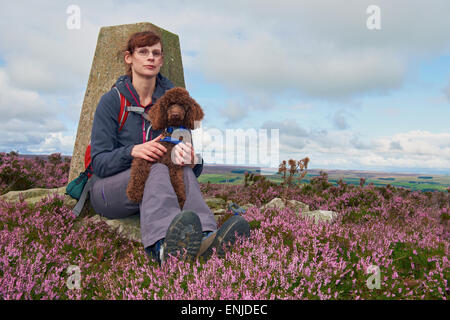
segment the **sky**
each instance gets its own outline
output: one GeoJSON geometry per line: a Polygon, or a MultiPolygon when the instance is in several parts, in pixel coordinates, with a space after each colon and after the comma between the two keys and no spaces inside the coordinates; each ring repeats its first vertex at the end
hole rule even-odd
{"type": "Polygon", "coordinates": [[[450,174],[450,18],[450,0],[413,1],[401,0],[290,1],[286,0],[194,1],[55,1],[49,1],[2,1],[0,31],[0,152],[17,151],[21,154],[72,154],[82,105],[99,32],[101,27],[142,22],[150,22],[179,36],[186,87],[206,113],[200,127],[194,131],[194,150],[202,154],[206,164],[259,165],[265,167],[276,167],[281,160],[310,158],[309,169],[327,169],[450,174]],[[225,138],[227,132],[244,136],[262,132],[258,143],[236,141],[235,148],[228,148],[232,143],[225,138]],[[79,25],[74,28],[67,25],[74,12],[67,9],[72,5],[79,9],[79,25]]]}

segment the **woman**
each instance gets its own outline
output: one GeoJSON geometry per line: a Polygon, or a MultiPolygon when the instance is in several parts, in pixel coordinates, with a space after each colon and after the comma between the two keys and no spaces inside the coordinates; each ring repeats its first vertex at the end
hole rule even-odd
{"type": "Polygon", "coordinates": [[[95,112],[91,137],[91,152],[93,172],[98,178],[90,192],[90,199],[92,206],[97,213],[111,219],[117,219],[140,213],[142,241],[146,252],[160,263],[170,254],[174,254],[184,248],[189,256],[194,257],[201,255],[207,257],[211,254],[213,248],[221,249],[223,245],[234,241],[235,231],[239,235],[249,235],[249,225],[242,217],[236,216],[228,220],[218,232],[213,214],[203,199],[197,179],[203,169],[203,162],[197,165],[198,160],[191,143],[180,143],[175,147],[176,163],[184,167],[184,180],[186,187],[186,200],[183,208],[179,207],[176,195],[171,184],[167,166],[160,163],[152,164],[151,172],[145,184],[143,200],[139,203],[133,203],[126,197],[126,189],[130,175],[131,163],[134,157],[143,158],[153,163],[168,150],[158,142],[162,137],[161,132],[151,130],[150,125],[141,113],[129,112],[125,122],[119,131],[120,98],[117,90],[130,102],[147,110],[169,89],[175,86],[170,81],[159,73],[164,61],[163,47],[160,36],[150,31],[136,33],[130,36],[125,49],[124,59],[127,69],[127,74],[118,78],[114,88],[102,96],[95,112]]]}

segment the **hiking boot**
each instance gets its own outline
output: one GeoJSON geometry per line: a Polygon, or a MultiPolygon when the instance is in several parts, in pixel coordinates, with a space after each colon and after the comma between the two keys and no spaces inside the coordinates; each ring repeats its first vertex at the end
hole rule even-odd
{"type": "Polygon", "coordinates": [[[206,251],[211,245],[216,236],[217,230],[215,231],[211,231],[203,232],[203,236],[202,241],[197,257],[201,256],[202,254],[206,252],[206,251]]]}
{"type": "Polygon", "coordinates": [[[154,244],[145,248],[144,249],[147,254],[151,259],[156,260],[161,266],[161,248],[164,242],[164,238],[159,240],[154,244]]]}
{"type": "Polygon", "coordinates": [[[174,256],[178,253],[183,254],[184,249],[186,249],[186,253],[189,258],[193,258],[197,256],[202,240],[202,228],[200,220],[197,214],[192,211],[181,211],[172,221],[166,233],[166,236],[161,247],[160,258],[162,262],[166,260],[169,254],[174,256]]]}
{"type": "Polygon", "coordinates": [[[211,234],[205,239],[204,239],[198,252],[198,256],[202,257],[206,260],[211,256],[213,252],[213,248],[216,248],[216,252],[219,258],[223,258],[225,255],[225,251],[229,249],[236,241],[236,235],[239,237],[250,237],[250,227],[248,223],[242,216],[234,215],[225,221],[221,228],[211,234]]]}

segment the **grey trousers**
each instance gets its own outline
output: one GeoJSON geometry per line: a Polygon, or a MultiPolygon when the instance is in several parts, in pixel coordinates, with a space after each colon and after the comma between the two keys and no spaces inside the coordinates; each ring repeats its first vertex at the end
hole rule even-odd
{"type": "MultiPolygon", "coordinates": [[[[126,195],[126,190],[130,175],[131,168],[115,175],[97,180],[92,187],[90,194],[90,201],[92,206],[96,213],[110,219],[118,219],[128,217],[136,214],[140,214],[140,220],[142,240],[144,247],[150,246],[159,240],[165,237],[167,229],[175,216],[182,211],[180,208],[176,195],[170,180],[168,167],[160,162],[152,165],[150,174],[146,181],[142,201],[138,203],[131,202],[126,195]]],[[[217,227],[213,213],[204,201],[197,179],[193,171],[189,166],[184,166],[184,179],[186,190],[186,200],[184,204],[183,210],[192,210],[199,216],[202,226],[202,231],[215,231],[217,227]]]]}

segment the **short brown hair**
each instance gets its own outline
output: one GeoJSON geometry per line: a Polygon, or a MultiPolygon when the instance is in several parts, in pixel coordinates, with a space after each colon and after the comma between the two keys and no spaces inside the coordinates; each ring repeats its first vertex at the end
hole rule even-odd
{"type": "MultiPolygon", "coordinates": [[[[151,31],[145,31],[141,32],[138,32],[131,35],[128,40],[126,46],[123,51],[124,56],[127,50],[131,55],[136,48],[147,46],[152,46],[160,42],[162,52],[163,54],[163,45],[161,39],[159,35],[151,31]]],[[[132,78],[132,74],[131,65],[126,64],[126,74],[132,78]]]]}

